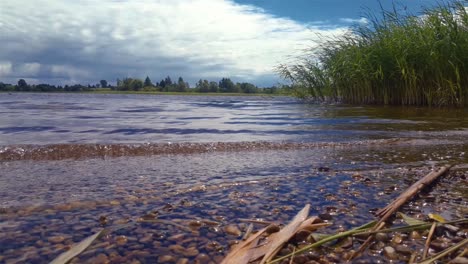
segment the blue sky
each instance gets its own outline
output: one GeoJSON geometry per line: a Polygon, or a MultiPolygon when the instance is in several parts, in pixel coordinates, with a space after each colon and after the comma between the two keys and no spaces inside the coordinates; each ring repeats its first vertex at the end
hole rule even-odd
{"type": "MultiPolygon", "coordinates": [[[[302,23],[310,23],[323,22],[333,24],[343,24],[342,18],[358,19],[363,16],[365,10],[370,10],[376,12],[380,11],[380,6],[378,0],[236,0],[237,3],[254,5],[264,9],[268,13],[278,16],[291,18],[302,23]]],[[[393,8],[393,2],[398,9],[406,9],[416,14],[419,12],[422,6],[430,6],[436,4],[438,1],[430,0],[411,0],[401,1],[381,0],[382,5],[386,8],[393,8]]]]}
{"type": "MultiPolygon", "coordinates": [[[[281,81],[273,70],[278,64],[292,61],[306,49],[318,45],[321,39],[345,34],[353,23],[363,22],[363,7],[368,7],[373,12],[379,9],[378,0],[211,0],[0,0],[0,82],[15,83],[22,77],[29,83],[71,84],[75,83],[94,84],[103,78],[114,84],[117,78],[131,77],[142,78],[148,76],[155,82],[169,75],[174,79],[181,76],[192,85],[200,79],[217,80],[227,76],[235,81],[248,81],[260,86],[271,86],[281,81]]],[[[397,5],[401,10],[404,6],[417,13],[420,6],[434,4],[437,0],[406,0],[397,5]]],[[[390,7],[391,0],[380,0],[390,7]]]]}

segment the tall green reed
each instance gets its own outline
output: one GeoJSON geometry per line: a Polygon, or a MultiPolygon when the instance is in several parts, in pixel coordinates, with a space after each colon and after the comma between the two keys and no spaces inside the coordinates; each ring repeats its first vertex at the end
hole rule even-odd
{"type": "Polygon", "coordinates": [[[433,106],[454,106],[459,107],[468,106],[468,14],[462,0],[442,3],[435,7],[424,9],[421,15],[401,14],[396,10],[382,10],[379,16],[371,14],[367,16],[369,23],[354,27],[349,33],[337,38],[324,41],[317,50],[307,56],[299,63],[292,65],[280,65],[277,70],[280,75],[292,83],[293,92],[296,96],[323,101],[327,99],[355,104],[379,104],[433,106]]]}

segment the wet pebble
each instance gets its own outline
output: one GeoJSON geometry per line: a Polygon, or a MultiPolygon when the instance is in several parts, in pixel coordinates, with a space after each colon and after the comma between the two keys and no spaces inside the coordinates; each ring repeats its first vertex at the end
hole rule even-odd
{"type": "Polygon", "coordinates": [[[53,237],[49,237],[48,240],[51,243],[55,243],[55,244],[63,242],[65,239],[65,237],[63,236],[51,236],[53,237]]]}
{"type": "Polygon", "coordinates": [[[421,234],[420,236],[419,232],[415,231],[412,231],[410,235],[410,238],[416,240],[421,239],[421,234]]]}
{"type": "Polygon", "coordinates": [[[123,236],[117,236],[115,239],[116,244],[121,246],[126,244],[128,240],[127,237],[122,235],[123,236]]]}
{"type": "Polygon", "coordinates": [[[186,249],[183,253],[184,256],[187,257],[194,257],[198,255],[199,253],[199,252],[196,247],[190,247],[186,249]]]}
{"type": "Polygon", "coordinates": [[[391,260],[399,259],[398,258],[398,254],[394,248],[390,246],[386,246],[385,248],[384,246],[383,252],[386,257],[391,260]]]}
{"type": "Polygon", "coordinates": [[[176,264],[188,264],[189,263],[189,259],[187,258],[182,258],[178,259],[178,260],[176,264]]]}
{"type": "Polygon", "coordinates": [[[233,225],[229,225],[224,228],[224,230],[227,234],[232,235],[237,237],[241,235],[241,231],[240,230],[237,226],[232,224],[233,225]]]}
{"type": "Polygon", "coordinates": [[[109,259],[107,255],[101,253],[101,254],[98,255],[92,258],[87,262],[91,263],[100,264],[104,264],[109,263],[109,259]]]}
{"type": "Polygon", "coordinates": [[[403,240],[402,236],[400,234],[396,234],[392,239],[392,242],[396,244],[401,244],[403,240]]]}
{"type": "Polygon", "coordinates": [[[158,263],[175,263],[176,261],[174,257],[170,255],[164,255],[159,257],[158,258],[158,263]]]}
{"type": "Polygon", "coordinates": [[[408,255],[408,256],[412,254],[413,253],[413,249],[412,251],[409,247],[402,245],[397,245],[396,247],[395,245],[395,250],[399,253],[403,255],[408,255]]]}
{"type": "Polygon", "coordinates": [[[450,263],[455,264],[468,264],[468,258],[461,256],[459,256],[450,261],[450,263]]]}
{"type": "Polygon", "coordinates": [[[377,241],[386,242],[390,239],[389,238],[387,234],[385,233],[377,233],[375,236],[375,238],[377,241]]]}
{"type": "Polygon", "coordinates": [[[211,260],[209,256],[205,254],[201,253],[203,254],[196,255],[198,256],[195,259],[195,263],[201,263],[199,264],[209,263],[211,260]]]}

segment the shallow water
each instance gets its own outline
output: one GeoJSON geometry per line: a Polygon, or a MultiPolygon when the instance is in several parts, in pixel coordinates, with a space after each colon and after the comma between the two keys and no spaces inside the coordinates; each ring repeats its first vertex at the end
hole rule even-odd
{"type": "MultiPolygon", "coordinates": [[[[129,262],[133,260],[152,263],[164,254],[193,260],[203,253],[216,262],[226,254],[230,243],[237,238],[224,232],[223,227],[235,223],[243,231],[247,226],[239,223],[242,218],[287,222],[308,202],[312,205],[311,215],[330,213],[337,227],[349,228],[364,223],[373,218],[371,210],[384,206],[414,181],[438,165],[467,163],[468,112],[463,110],[434,110],[411,108],[328,106],[307,105],[290,98],[116,95],[66,94],[0,94],[0,233],[0,262],[22,262],[41,263],[50,261],[73,243],[79,241],[99,229],[103,224],[99,217],[107,218],[106,226],[115,226],[127,222],[134,224],[101,239],[96,247],[84,255],[80,261],[96,262],[96,256],[103,254],[113,262],[129,262]],[[138,218],[157,211],[157,218],[172,221],[187,227],[190,221],[203,219],[218,222],[219,226],[202,225],[193,233],[167,224],[139,223],[138,218]],[[187,256],[174,249],[174,245],[197,248],[198,254],[187,256]],[[127,236],[124,244],[115,244],[119,236],[127,236]],[[362,180],[356,180],[355,174],[362,175],[362,180]],[[214,242],[220,247],[212,248],[214,242]]],[[[467,203],[465,180],[454,178],[435,186],[433,192],[440,194],[436,204],[425,204],[416,199],[417,208],[408,208],[416,212],[438,212],[450,220],[465,216],[467,203]]]]}

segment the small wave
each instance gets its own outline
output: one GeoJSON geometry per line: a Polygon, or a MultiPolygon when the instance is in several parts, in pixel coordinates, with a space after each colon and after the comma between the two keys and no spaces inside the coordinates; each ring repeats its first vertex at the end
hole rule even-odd
{"type": "Polygon", "coordinates": [[[0,127],[0,133],[7,134],[23,132],[37,132],[48,131],[54,129],[55,129],[55,127],[49,126],[28,126],[26,127],[0,127]]]}
{"type": "Polygon", "coordinates": [[[332,147],[345,147],[390,144],[396,144],[405,142],[408,140],[400,139],[381,139],[377,140],[370,140],[347,142],[317,142],[313,143],[295,142],[221,142],[199,143],[156,143],[134,144],[57,144],[40,146],[36,145],[20,145],[0,147],[0,161],[37,160],[54,160],[75,159],[106,158],[132,156],[166,155],[179,154],[193,154],[211,152],[278,150],[308,149],[332,147]]]}

